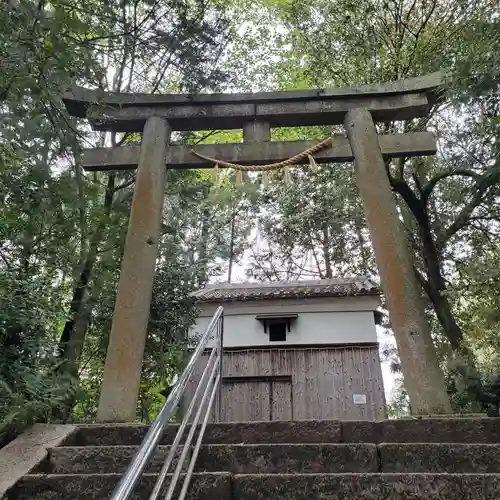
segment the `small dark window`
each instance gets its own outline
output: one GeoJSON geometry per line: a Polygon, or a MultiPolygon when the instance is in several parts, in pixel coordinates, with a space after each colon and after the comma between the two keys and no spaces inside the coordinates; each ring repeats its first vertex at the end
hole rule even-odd
{"type": "Polygon", "coordinates": [[[269,340],[272,342],[279,342],[286,341],[287,321],[281,322],[270,322],[268,326],[269,328],[269,340]]]}
{"type": "Polygon", "coordinates": [[[298,314],[294,313],[270,313],[268,314],[261,314],[256,316],[256,318],[263,326],[264,334],[269,334],[269,342],[285,342],[287,334],[291,332],[291,323],[298,318],[298,314]]]}

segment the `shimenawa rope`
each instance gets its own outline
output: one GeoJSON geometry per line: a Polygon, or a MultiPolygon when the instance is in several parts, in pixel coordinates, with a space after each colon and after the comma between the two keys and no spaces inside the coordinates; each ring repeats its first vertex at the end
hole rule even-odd
{"type": "Polygon", "coordinates": [[[321,150],[328,147],[332,144],[332,137],[328,137],[322,141],[298,154],[284,161],[263,165],[241,165],[209,157],[197,152],[191,148],[191,152],[198,157],[212,163],[217,167],[221,166],[244,172],[266,172],[283,168],[297,164],[303,159],[308,158],[311,167],[316,170],[317,166],[312,155],[321,150]]]}

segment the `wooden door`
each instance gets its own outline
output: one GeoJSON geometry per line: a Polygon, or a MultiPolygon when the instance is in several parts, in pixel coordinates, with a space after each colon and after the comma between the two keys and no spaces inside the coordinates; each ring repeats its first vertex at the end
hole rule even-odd
{"type": "Polygon", "coordinates": [[[292,420],[293,416],[292,405],[292,384],[291,377],[274,377],[239,377],[225,379],[223,383],[222,421],[227,422],[256,421],[283,420],[292,420]]]}
{"type": "Polygon", "coordinates": [[[270,386],[269,382],[263,381],[254,381],[244,380],[240,381],[232,380],[223,382],[222,422],[261,421],[266,421],[270,420],[271,413],[270,404],[270,386]]]}

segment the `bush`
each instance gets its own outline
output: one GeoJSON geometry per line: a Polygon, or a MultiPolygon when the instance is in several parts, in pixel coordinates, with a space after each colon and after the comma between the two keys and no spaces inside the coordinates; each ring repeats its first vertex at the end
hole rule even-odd
{"type": "Polygon", "coordinates": [[[65,412],[67,401],[73,397],[77,386],[72,380],[52,375],[50,372],[29,373],[25,372],[16,384],[10,386],[4,378],[0,378],[0,447],[5,445],[35,423],[40,422],[46,423],[54,421],[54,416],[65,412]]]}

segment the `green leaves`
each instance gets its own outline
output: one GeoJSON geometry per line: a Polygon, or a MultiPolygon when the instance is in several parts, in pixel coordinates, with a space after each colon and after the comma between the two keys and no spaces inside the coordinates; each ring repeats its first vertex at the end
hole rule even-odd
{"type": "MultiPolygon", "coordinates": [[[[117,91],[169,92],[211,90],[225,78],[218,62],[229,32],[223,7],[219,2],[149,2],[77,0],[39,2],[20,0],[12,9],[0,9],[0,119],[0,277],[0,375],[10,398],[0,397],[6,406],[0,415],[6,429],[21,430],[16,423],[47,420],[54,411],[67,419],[74,402],[78,402],[73,418],[80,421],[94,418],[110,327],[133,187],[133,173],[107,175],[83,173],[78,163],[81,148],[109,140],[92,133],[86,123],[78,123],[68,116],[60,100],[62,90],[71,84],[117,91]],[[57,346],[63,330],[69,331],[69,339],[83,347],[76,360],[81,387],[67,391],[62,403],[47,387],[64,385],[55,374],[62,371],[57,346]]],[[[211,273],[223,270],[213,259],[225,252],[226,244],[212,234],[204,251],[199,223],[210,206],[206,188],[210,181],[196,172],[181,173],[169,181],[166,206],[174,210],[167,212],[150,326],[151,334],[145,362],[145,376],[150,381],[170,379],[178,372],[187,329],[195,313],[188,294],[211,273]]],[[[137,141],[140,137],[131,136],[122,140],[137,141]]],[[[217,201],[218,206],[227,206],[227,201],[217,201]]],[[[118,145],[122,139],[118,137],[111,139],[118,145]]]]}
{"type": "Polygon", "coordinates": [[[273,253],[266,251],[254,254],[248,272],[252,276],[262,278],[271,276],[275,279],[296,279],[300,277],[321,278],[336,276],[368,274],[373,265],[373,257],[368,245],[366,228],[359,198],[351,171],[342,165],[322,165],[316,173],[308,167],[292,170],[293,182],[288,189],[283,189],[282,185],[272,185],[265,204],[261,205],[259,221],[260,238],[265,238],[273,253]]]}

